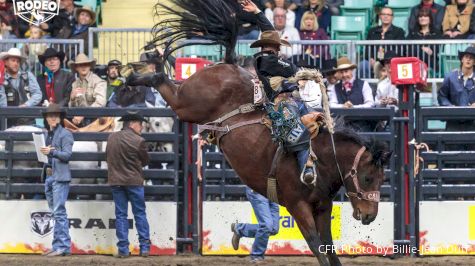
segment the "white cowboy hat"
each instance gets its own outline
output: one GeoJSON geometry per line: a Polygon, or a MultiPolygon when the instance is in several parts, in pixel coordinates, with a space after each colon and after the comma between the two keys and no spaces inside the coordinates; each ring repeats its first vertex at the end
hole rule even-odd
{"type": "Polygon", "coordinates": [[[11,48],[6,52],[1,52],[0,55],[0,60],[5,60],[10,57],[16,57],[20,59],[21,60],[26,60],[26,57],[22,56],[20,49],[16,48],[11,48]]]}

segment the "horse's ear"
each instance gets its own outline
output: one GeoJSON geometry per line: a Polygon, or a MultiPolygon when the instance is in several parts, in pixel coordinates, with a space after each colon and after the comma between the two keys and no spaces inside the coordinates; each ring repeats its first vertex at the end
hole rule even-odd
{"type": "Polygon", "coordinates": [[[378,166],[384,166],[388,164],[393,152],[391,151],[383,150],[379,150],[373,154],[373,163],[378,166]]]}

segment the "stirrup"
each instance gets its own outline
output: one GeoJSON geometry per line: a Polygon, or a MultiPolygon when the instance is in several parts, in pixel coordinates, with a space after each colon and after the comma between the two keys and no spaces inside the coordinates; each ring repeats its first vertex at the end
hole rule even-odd
{"type": "Polygon", "coordinates": [[[308,186],[309,186],[311,185],[316,186],[317,177],[316,166],[315,168],[316,163],[314,162],[313,166],[311,167],[313,178],[311,182],[306,182],[304,179],[305,173],[305,169],[306,171],[307,167],[304,167],[302,171],[301,170],[300,180],[302,183],[308,186]]]}

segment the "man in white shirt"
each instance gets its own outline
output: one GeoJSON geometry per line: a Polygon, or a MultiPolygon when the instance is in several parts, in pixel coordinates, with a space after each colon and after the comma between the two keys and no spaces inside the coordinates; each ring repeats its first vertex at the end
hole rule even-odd
{"type": "Polygon", "coordinates": [[[342,82],[335,85],[334,90],[330,95],[330,106],[340,108],[369,108],[374,107],[374,101],[371,87],[369,85],[366,81],[354,78],[354,69],[356,69],[356,65],[351,63],[351,61],[346,57],[342,57],[337,60],[337,66],[336,70],[341,72],[342,82]]]}
{"type": "MultiPolygon", "coordinates": [[[[296,41],[300,41],[300,36],[298,30],[293,26],[286,26],[286,21],[287,11],[282,8],[276,7],[273,12],[274,12],[274,25],[275,29],[279,34],[281,38],[289,42],[296,41]]],[[[293,44],[292,47],[288,47],[282,46],[280,52],[281,55],[287,58],[289,58],[295,55],[301,55],[301,45],[297,44],[293,44]]]]}

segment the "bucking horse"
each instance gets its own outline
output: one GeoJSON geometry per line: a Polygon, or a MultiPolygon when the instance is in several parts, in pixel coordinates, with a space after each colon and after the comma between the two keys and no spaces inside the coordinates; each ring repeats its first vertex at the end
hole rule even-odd
{"type": "Polygon", "coordinates": [[[217,127],[227,129],[223,131],[217,130],[216,135],[219,139],[219,147],[227,160],[243,182],[255,191],[266,196],[268,187],[268,177],[272,165],[276,165],[277,195],[278,203],[286,208],[295,219],[309,247],[321,265],[342,265],[334,252],[322,253],[319,247],[323,245],[333,245],[331,231],[332,200],[343,185],[353,207],[353,217],[366,225],[372,222],[378,214],[379,192],[384,176],[384,167],[391,155],[386,146],[373,140],[365,141],[352,130],[336,124],[333,135],[327,128],[322,128],[317,138],[312,140],[311,145],[318,159],[318,175],[316,184],[312,186],[305,185],[299,180],[300,173],[293,153],[285,153],[273,164],[278,145],[272,140],[269,129],[260,122],[266,113],[262,109],[250,107],[253,102],[253,91],[252,74],[236,64],[235,48],[237,40],[238,24],[236,15],[240,7],[237,0],[170,0],[157,3],[154,9],[159,21],[152,31],[156,44],[165,46],[164,59],[174,51],[186,45],[193,45],[195,40],[208,40],[210,44],[218,44],[224,46],[226,50],[223,62],[198,71],[178,86],[163,72],[152,74],[141,74],[133,73],[129,78],[130,84],[143,84],[155,87],[181,120],[202,125],[211,123],[217,127]],[[184,39],[191,40],[185,43],[179,42],[184,39]]]}

